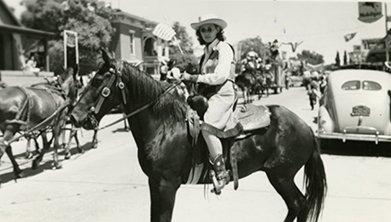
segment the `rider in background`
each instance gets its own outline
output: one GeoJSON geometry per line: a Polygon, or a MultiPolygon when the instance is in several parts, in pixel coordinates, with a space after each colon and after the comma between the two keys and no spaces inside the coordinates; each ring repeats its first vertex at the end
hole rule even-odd
{"type": "Polygon", "coordinates": [[[217,176],[219,183],[215,189],[220,191],[229,181],[229,174],[225,167],[222,144],[219,138],[215,135],[215,131],[224,130],[228,121],[233,113],[233,108],[235,100],[235,91],[234,86],[235,70],[234,53],[232,47],[224,41],[223,29],[228,25],[224,20],[212,14],[208,14],[200,17],[198,22],[191,23],[191,27],[195,30],[200,44],[205,46],[203,55],[200,62],[200,69],[201,73],[196,75],[191,75],[186,72],[183,73],[182,78],[184,80],[198,83],[199,87],[205,86],[204,91],[200,93],[208,99],[208,107],[204,115],[204,122],[201,127],[202,133],[208,147],[212,164],[217,176]]]}

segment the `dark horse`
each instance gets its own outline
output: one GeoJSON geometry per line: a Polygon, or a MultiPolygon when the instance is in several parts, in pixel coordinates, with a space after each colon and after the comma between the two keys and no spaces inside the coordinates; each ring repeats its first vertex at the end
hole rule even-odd
{"type": "MultiPolygon", "coordinates": [[[[12,149],[8,142],[14,137],[15,133],[28,130],[39,124],[52,115],[59,107],[64,106],[68,100],[71,103],[76,100],[77,92],[76,75],[73,69],[68,69],[58,80],[59,88],[49,84],[40,84],[33,87],[8,87],[0,91],[0,129],[3,133],[3,137],[0,141],[0,158],[6,152],[12,163],[15,176],[19,178],[23,176],[22,172],[13,156],[12,149]]],[[[45,131],[45,127],[51,127],[53,136],[55,152],[53,156],[53,166],[57,168],[62,167],[58,161],[57,151],[60,147],[59,142],[59,136],[66,119],[65,120],[66,108],[56,115],[39,130],[45,131]]],[[[32,167],[36,169],[44,154],[50,148],[50,143],[47,139],[44,131],[42,135],[43,141],[43,147],[42,151],[38,157],[34,159],[32,167]]]]}
{"type": "MultiPolygon", "coordinates": [[[[115,106],[121,103],[126,104],[125,113],[128,114],[138,110],[137,114],[129,117],[130,127],[138,148],[138,154],[139,162],[143,171],[148,177],[151,202],[151,221],[156,222],[171,221],[176,193],[181,184],[185,184],[191,169],[193,154],[193,148],[189,139],[186,120],[186,113],[189,107],[176,91],[166,92],[168,85],[157,81],[128,64],[124,64],[119,70],[103,50],[103,58],[105,62],[90,83],[71,113],[71,117],[76,124],[88,129],[93,129],[98,121],[115,106]]],[[[299,222],[310,220],[317,221],[323,205],[327,185],[323,163],[320,156],[319,149],[312,130],[306,123],[293,113],[282,106],[273,105],[268,107],[271,113],[271,125],[263,132],[235,142],[239,149],[237,158],[238,164],[239,177],[242,178],[260,170],[265,171],[271,183],[284,200],[288,208],[288,213],[284,222],[292,222],[296,217],[299,222]],[[294,182],[294,177],[303,165],[307,192],[303,195],[294,182]]],[[[209,177],[204,177],[197,183],[201,184],[212,183],[209,177]]]]}

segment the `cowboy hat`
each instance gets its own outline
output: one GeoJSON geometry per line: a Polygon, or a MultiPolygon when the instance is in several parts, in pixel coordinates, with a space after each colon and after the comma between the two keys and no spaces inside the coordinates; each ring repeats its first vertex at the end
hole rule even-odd
{"type": "Polygon", "coordinates": [[[198,22],[192,23],[191,22],[191,27],[196,30],[198,30],[200,26],[204,25],[205,24],[214,24],[220,26],[223,30],[227,25],[226,21],[225,21],[217,16],[218,15],[212,14],[206,14],[202,16],[201,15],[198,19],[198,22]]]}

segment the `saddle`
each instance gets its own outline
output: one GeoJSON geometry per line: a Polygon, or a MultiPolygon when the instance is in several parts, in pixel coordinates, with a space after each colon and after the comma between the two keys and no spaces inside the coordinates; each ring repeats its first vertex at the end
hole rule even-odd
{"type": "Polygon", "coordinates": [[[251,104],[237,107],[236,108],[229,122],[224,130],[220,130],[212,126],[203,124],[203,116],[199,116],[196,111],[192,109],[188,109],[187,114],[188,135],[193,147],[193,162],[191,171],[186,183],[197,183],[201,178],[205,178],[208,172],[213,168],[209,160],[209,154],[207,146],[202,136],[200,136],[201,128],[205,129],[217,136],[221,140],[223,147],[223,154],[226,164],[226,168],[230,170],[231,174],[231,178],[234,182],[235,191],[238,187],[238,173],[236,155],[240,148],[235,143],[236,141],[241,140],[267,129],[270,124],[270,110],[265,106],[258,106],[251,104]]]}

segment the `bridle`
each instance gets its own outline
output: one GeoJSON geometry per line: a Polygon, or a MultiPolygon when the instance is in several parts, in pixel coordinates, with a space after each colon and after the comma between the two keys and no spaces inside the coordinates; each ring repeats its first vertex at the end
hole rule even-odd
{"type": "Polygon", "coordinates": [[[104,101],[111,93],[111,88],[115,81],[116,83],[116,84],[120,90],[122,95],[122,104],[126,106],[126,97],[125,86],[122,80],[122,75],[119,71],[112,68],[110,68],[108,72],[111,75],[108,83],[101,91],[98,99],[95,105],[96,106],[91,107],[91,111],[95,113],[93,114],[98,114],[104,101]]]}
{"type": "MultiPolygon", "coordinates": [[[[93,126],[95,130],[101,130],[108,127],[113,125],[138,113],[146,109],[156,103],[159,99],[165,95],[182,82],[180,81],[176,82],[169,87],[158,97],[155,100],[151,101],[137,109],[117,120],[103,127],[98,128],[99,122],[96,118],[96,116],[99,112],[103,103],[107,97],[111,94],[111,88],[115,82],[121,92],[122,98],[122,104],[124,108],[127,103],[125,85],[122,79],[122,75],[120,71],[113,68],[110,68],[108,72],[110,74],[110,78],[106,86],[103,87],[101,91],[98,99],[94,106],[91,107],[87,115],[87,119],[89,119],[93,126]]],[[[88,85],[84,90],[81,96],[74,106],[76,106],[81,100],[85,94],[85,92],[89,87],[88,85]]]]}
{"type": "MultiPolygon", "coordinates": [[[[93,124],[94,128],[98,128],[99,122],[96,118],[96,116],[99,112],[106,98],[108,98],[111,93],[111,89],[114,83],[116,82],[116,84],[120,90],[122,95],[122,105],[126,105],[127,102],[126,98],[125,85],[122,80],[122,74],[117,70],[113,68],[111,68],[104,74],[108,73],[110,74],[110,78],[107,84],[107,85],[104,86],[100,92],[99,97],[95,105],[90,108],[86,118],[90,120],[90,122],[93,124]]],[[[74,107],[79,103],[86,93],[85,92],[89,89],[91,82],[83,91],[80,97],[76,103],[75,103],[74,107]]]]}

